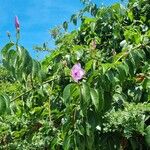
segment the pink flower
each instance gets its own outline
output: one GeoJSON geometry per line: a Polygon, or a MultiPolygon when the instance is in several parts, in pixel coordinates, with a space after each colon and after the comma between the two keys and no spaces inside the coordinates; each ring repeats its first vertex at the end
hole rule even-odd
{"type": "Polygon", "coordinates": [[[18,29],[19,31],[20,27],[19,21],[17,16],[15,16],[15,25],[17,31],[18,29]]]}
{"type": "Polygon", "coordinates": [[[82,79],[85,73],[85,71],[81,68],[81,64],[79,63],[78,63],[74,65],[71,70],[71,75],[74,81],[77,82],[81,79],[82,79]]]}

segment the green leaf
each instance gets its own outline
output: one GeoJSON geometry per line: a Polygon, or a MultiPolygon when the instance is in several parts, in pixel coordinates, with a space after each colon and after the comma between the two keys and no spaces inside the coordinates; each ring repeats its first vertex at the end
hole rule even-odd
{"type": "Polygon", "coordinates": [[[6,104],[5,99],[1,94],[0,96],[0,115],[3,115],[5,113],[6,109],[6,104]]]}
{"type": "Polygon", "coordinates": [[[87,83],[82,83],[81,89],[83,100],[88,103],[89,103],[90,97],[90,89],[87,83]]]}
{"type": "Polygon", "coordinates": [[[33,78],[37,76],[39,73],[38,73],[41,67],[39,62],[35,60],[32,60],[32,65],[33,63],[32,68],[32,76],[33,78]]]}
{"type": "Polygon", "coordinates": [[[128,11],[128,16],[131,21],[133,21],[134,17],[133,13],[130,9],[130,11],[128,11]]]}
{"type": "Polygon", "coordinates": [[[39,77],[40,81],[40,82],[45,81],[47,76],[46,77],[47,74],[48,73],[43,70],[40,70],[36,73],[38,73],[37,76],[39,77]]]}
{"type": "Polygon", "coordinates": [[[125,62],[129,68],[129,73],[132,77],[134,75],[135,71],[136,66],[135,68],[134,65],[130,59],[126,60],[125,62]]]}
{"type": "Polygon", "coordinates": [[[146,131],[145,140],[146,142],[148,147],[150,147],[150,125],[146,128],[145,133],[146,131]]]}
{"type": "Polygon", "coordinates": [[[93,60],[89,60],[85,65],[85,69],[87,73],[90,69],[91,69],[93,64],[93,60]]]}
{"type": "Polygon", "coordinates": [[[63,149],[65,150],[69,150],[71,141],[71,136],[67,136],[64,138],[63,145],[63,149]]]}
{"type": "Polygon", "coordinates": [[[146,78],[143,83],[144,90],[145,89],[150,89],[150,78],[146,78]]]}
{"type": "Polygon", "coordinates": [[[10,42],[11,43],[6,44],[2,50],[1,52],[2,54],[2,58],[6,58],[7,57],[7,53],[12,46],[14,46],[14,43],[10,42]]]}
{"type": "Polygon", "coordinates": [[[92,101],[92,102],[96,109],[97,111],[99,108],[99,94],[97,90],[92,88],[90,89],[90,93],[92,101]]]}
{"type": "Polygon", "coordinates": [[[105,73],[105,72],[111,68],[115,67],[114,66],[114,64],[110,63],[104,63],[103,65],[102,63],[103,73],[104,75],[105,73]]]}
{"type": "Polygon", "coordinates": [[[124,81],[126,78],[126,71],[127,71],[123,64],[121,64],[117,67],[117,71],[119,76],[120,81],[124,81]]]}
{"type": "Polygon", "coordinates": [[[7,70],[11,71],[12,66],[14,66],[14,65],[16,61],[15,62],[16,56],[16,51],[12,49],[8,51],[6,55],[8,56],[3,57],[2,63],[3,61],[3,65],[7,70]]]}
{"type": "Polygon", "coordinates": [[[112,100],[112,96],[111,93],[108,92],[104,92],[104,110],[105,112],[109,110],[111,107],[112,100]]]}
{"type": "Polygon", "coordinates": [[[74,83],[70,83],[72,84],[68,84],[65,88],[63,92],[63,99],[66,104],[67,104],[67,102],[70,98],[74,88],[76,87],[76,84],[74,83]]]}
{"type": "MultiPolygon", "coordinates": [[[[29,62],[30,62],[31,58],[27,50],[22,47],[21,48],[21,53],[20,57],[22,61],[21,65],[19,66],[24,68],[27,67],[29,62]]],[[[31,67],[30,69],[32,69],[31,67]]]]}
{"type": "Polygon", "coordinates": [[[65,31],[68,29],[68,22],[66,20],[63,24],[63,27],[65,31]]]}
{"type": "Polygon", "coordinates": [[[8,95],[4,94],[3,96],[5,100],[6,106],[6,112],[9,113],[10,113],[11,109],[10,111],[10,99],[8,95]]]}
{"type": "Polygon", "coordinates": [[[77,25],[77,15],[75,14],[74,13],[71,17],[70,21],[73,22],[74,25],[77,25]]]}

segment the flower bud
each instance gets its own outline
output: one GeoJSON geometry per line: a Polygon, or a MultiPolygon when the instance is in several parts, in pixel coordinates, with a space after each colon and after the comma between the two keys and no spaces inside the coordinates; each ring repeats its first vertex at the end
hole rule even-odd
{"type": "Polygon", "coordinates": [[[16,30],[18,30],[19,32],[20,26],[19,21],[17,16],[15,16],[15,26],[16,30]]]}

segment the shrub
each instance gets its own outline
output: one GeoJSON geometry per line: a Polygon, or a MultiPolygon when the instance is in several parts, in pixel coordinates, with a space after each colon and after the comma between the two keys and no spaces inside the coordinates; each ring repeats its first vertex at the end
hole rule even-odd
{"type": "MultiPolygon", "coordinates": [[[[98,8],[95,4],[85,2],[85,8],[77,15],[71,16],[71,20],[75,25],[80,18],[81,24],[79,30],[75,30],[70,33],[55,34],[53,29],[53,35],[56,41],[57,48],[41,62],[33,59],[25,48],[17,43],[8,43],[2,50],[3,65],[8,71],[14,81],[21,85],[21,89],[19,89],[19,94],[3,93],[0,97],[0,149],[28,149],[48,149],[55,150],[59,149],[70,150],[93,150],[134,149],[148,150],[150,146],[150,59],[150,28],[149,14],[150,6],[150,0],[129,0],[127,7],[117,4],[108,7],[98,8]],[[78,78],[74,81],[74,74],[71,78],[71,69],[77,63],[81,65],[77,72],[73,72],[78,78]],[[83,12],[87,11],[91,13],[91,17],[85,17],[83,12]]],[[[67,30],[68,23],[64,21],[63,28],[67,30]]]]}

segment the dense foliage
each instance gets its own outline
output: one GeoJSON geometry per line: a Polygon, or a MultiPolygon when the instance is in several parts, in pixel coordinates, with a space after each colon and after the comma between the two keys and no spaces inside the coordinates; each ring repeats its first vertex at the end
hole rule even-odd
{"type": "Polygon", "coordinates": [[[55,39],[57,48],[41,62],[33,59],[25,48],[17,43],[10,42],[4,46],[1,52],[2,56],[2,66],[0,69],[0,83],[1,87],[0,92],[0,149],[21,150],[39,150],[43,149],[54,150],[117,150],[148,150],[150,146],[150,14],[150,0],[130,0],[126,7],[119,4],[115,4],[111,6],[99,8],[94,4],[84,0],[85,8],[77,14],[72,15],[71,20],[76,26],[78,20],[81,20],[80,28],[69,33],[66,32],[69,23],[64,21],[63,25],[65,32],[60,34],[57,28],[52,31],[52,35],[55,39]],[[71,69],[76,63],[81,64],[81,70],[85,76],[80,80],[74,80],[74,75],[71,76],[71,69]],[[90,12],[92,17],[87,17],[83,14],[90,12]]]}

